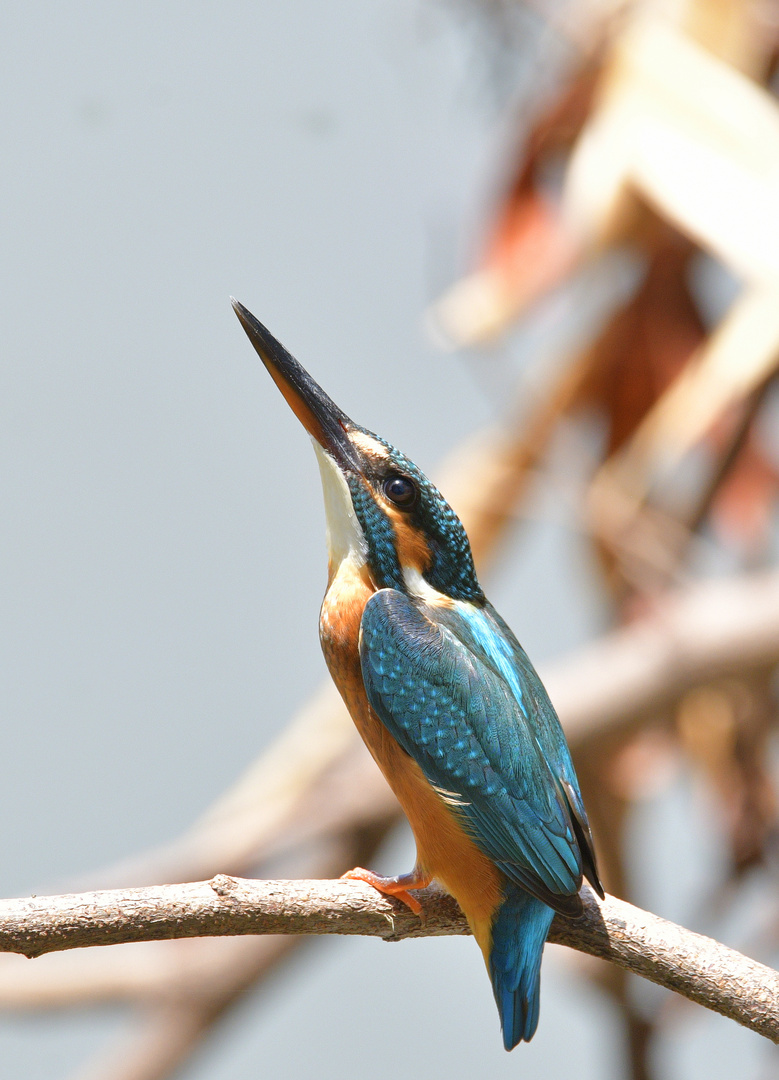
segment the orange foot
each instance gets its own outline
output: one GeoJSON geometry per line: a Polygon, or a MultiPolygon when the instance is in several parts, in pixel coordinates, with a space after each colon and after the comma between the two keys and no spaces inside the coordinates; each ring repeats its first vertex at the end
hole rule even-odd
{"type": "Polygon", "coordinates": [[[418,916],[424,921],[424,914],[421,904],[407,891],[424,888],[429,885],[432,878],[415,872],[394,877],[383,877],[369,870],[357,867],[342,875],[342,879],[364,881],[383,894],[394,896],[405,904],[418,916]]]}

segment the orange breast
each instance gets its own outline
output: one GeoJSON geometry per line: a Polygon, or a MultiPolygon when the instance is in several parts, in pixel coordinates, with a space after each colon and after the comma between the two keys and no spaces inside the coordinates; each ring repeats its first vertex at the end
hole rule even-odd
{"type": "Polygon", "coordinates": [[[323,603],[320,618],[320,636],[326,661],[332,677],[360,734],[396,796],[407,816],[416,840],[418,868],[435,878],[460,904],[483,951],[490,951],[492,917],[502,897],[503,876],[468,836],[456,814],[429,784],[418,766],[389,733],[369,704],[364,688],[359,659],[359,632],[363,609],[375,589],[366,568],[358,569],[346,560],[332,579],[323,603]]]}

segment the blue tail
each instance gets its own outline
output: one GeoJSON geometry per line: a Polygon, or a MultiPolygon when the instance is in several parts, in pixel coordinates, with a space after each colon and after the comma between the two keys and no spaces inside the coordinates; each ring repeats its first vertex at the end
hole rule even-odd
{"type": "Polygon", "coordinates": [[[500,1016],[505,1050],[511,1050],[522,1040],[529,1041],[535,1032],[539,1016],[540,970],[543,949],[554,913],[551,908],[514,885],[507,882],[505,889],[505,898],[495,917],[492,929],[492,946],[489,958],[489,967],[494,993],[500,1016]]]}

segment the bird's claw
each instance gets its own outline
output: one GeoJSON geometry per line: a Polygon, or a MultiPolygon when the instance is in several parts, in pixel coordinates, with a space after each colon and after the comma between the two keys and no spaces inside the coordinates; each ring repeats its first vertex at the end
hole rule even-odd
{"type": "Polygon", "coordinates": [[[362,881],[370,885],[382,894],[394,897],[406,905],[424,924],[425,920],[425,913],[419,901],[410,894],[409,889],[424,888],[430,881],[421,879],[412,874],[395,877],[384,877],[360,867],[356,867],[342,875],[341,879],[362,881]]]}

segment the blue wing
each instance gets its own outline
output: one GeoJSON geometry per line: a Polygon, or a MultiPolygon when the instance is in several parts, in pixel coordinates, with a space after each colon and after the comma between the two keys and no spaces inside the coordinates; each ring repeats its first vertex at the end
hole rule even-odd
{"type": "Polygon", "coordinates": [[[373,595],[366,605],[361,622],[360,653],[363,677],[369,702],[390,733],[417,762],[427,778],[457,810],[478,846],[517,884],[563,914],[579,914],[578,894],[583,869],[599,890],[588,825],[571,760],[557,716],[531,663],[510,631],[491,608],[462,604],[430,608],[396,590],[384,589],[373,595]]]}

